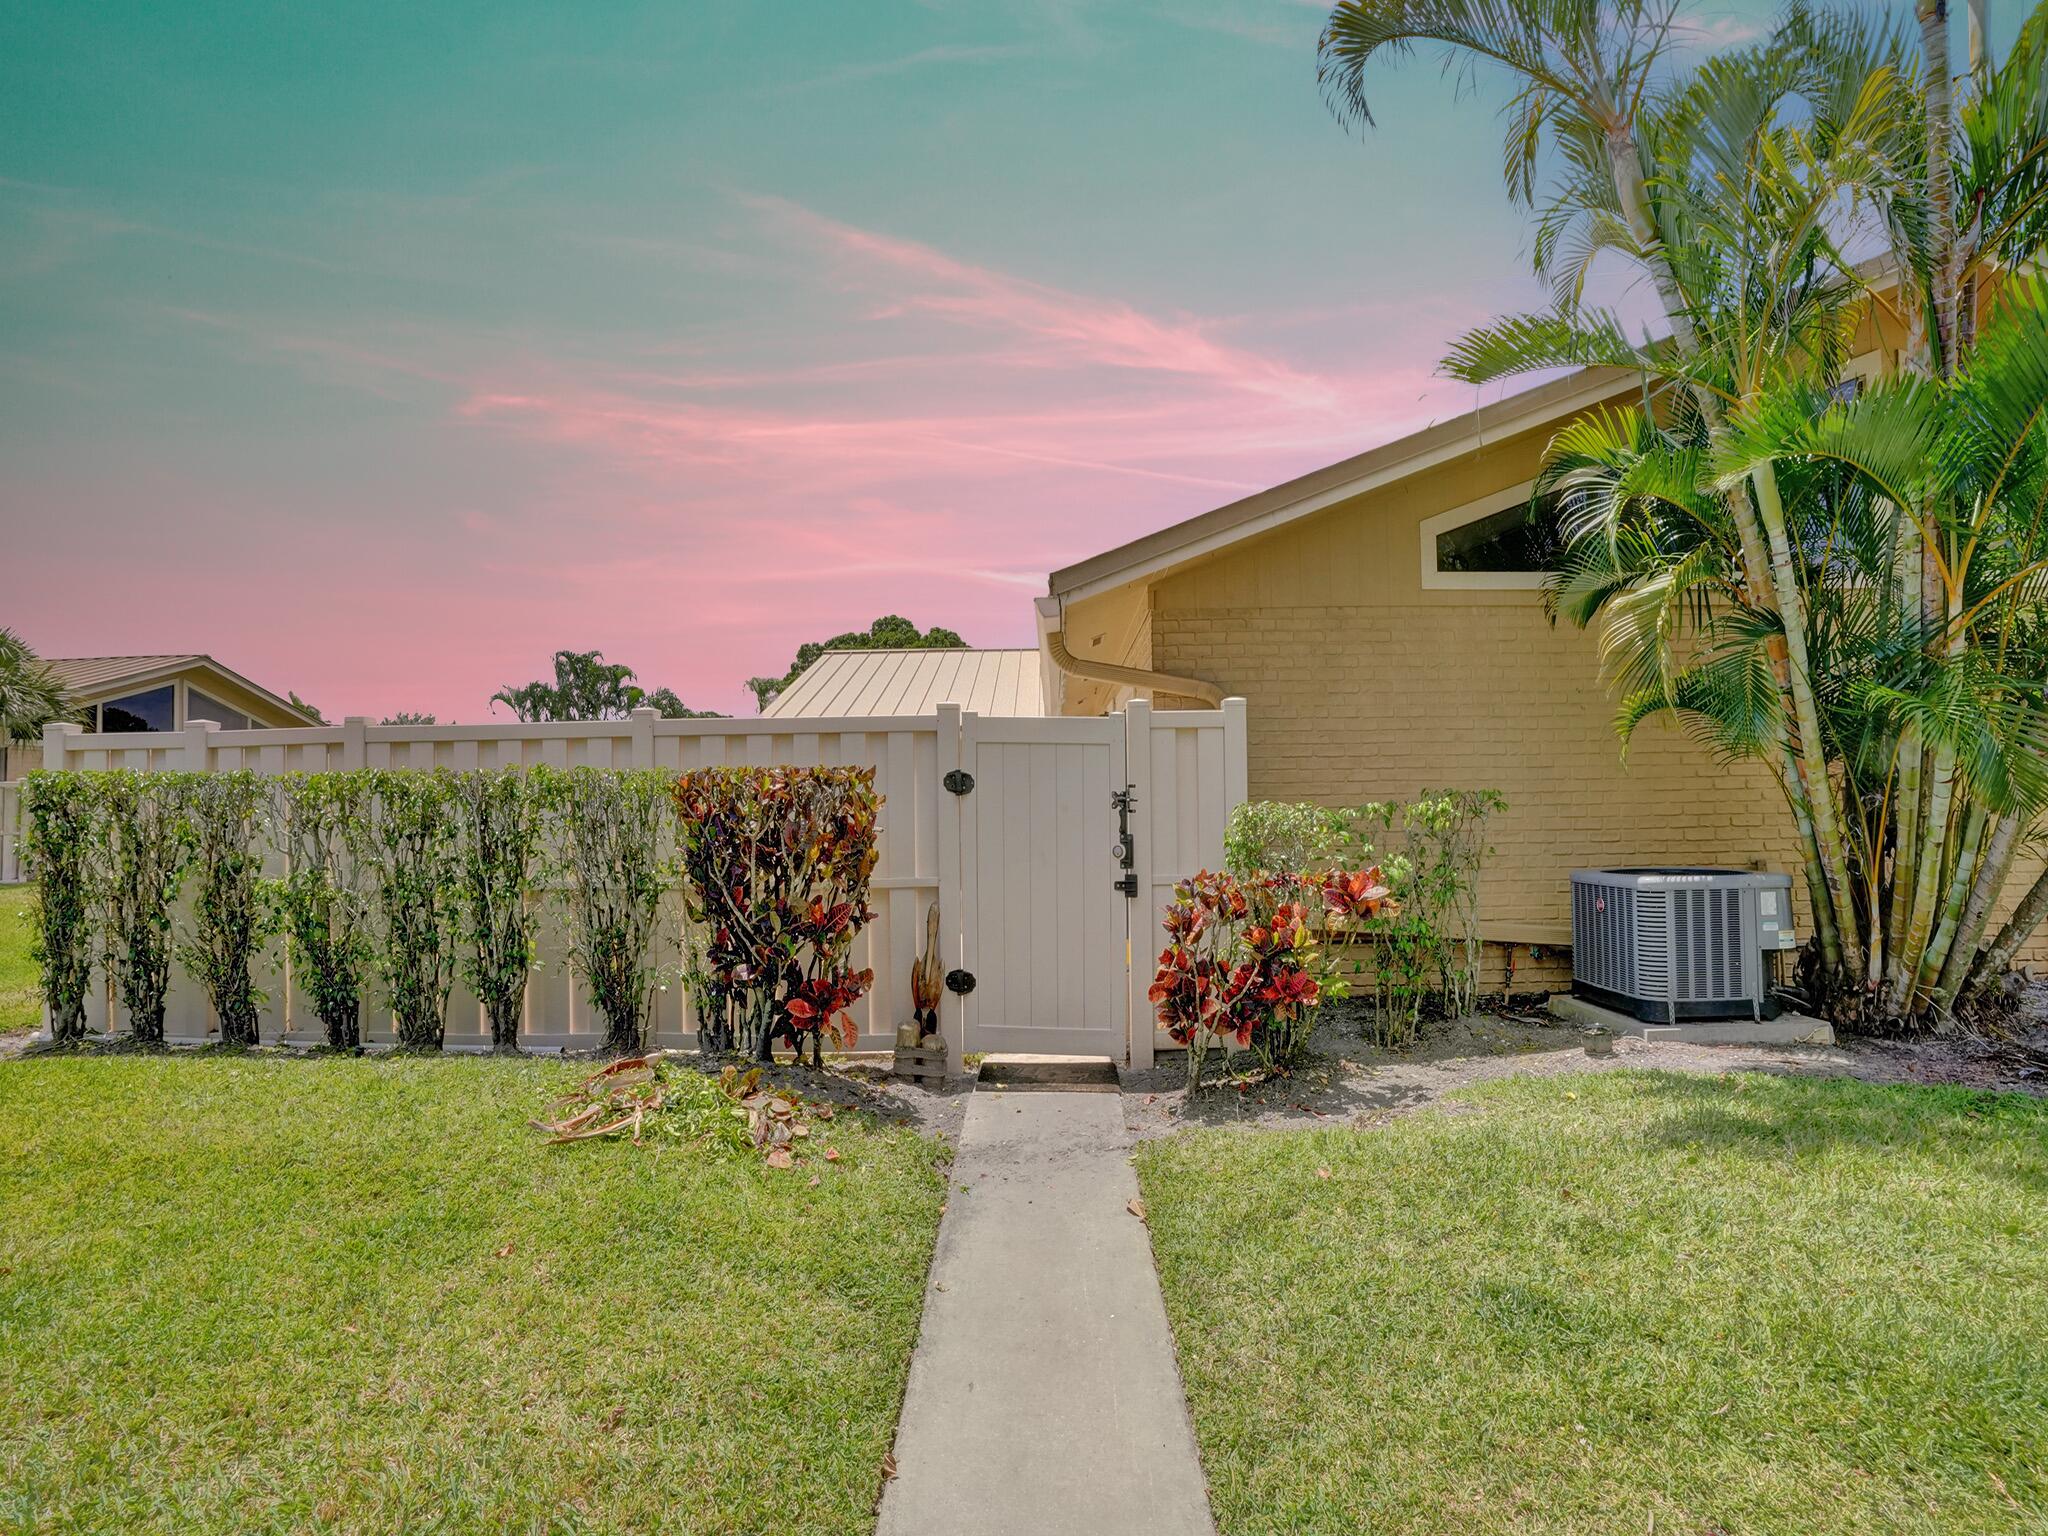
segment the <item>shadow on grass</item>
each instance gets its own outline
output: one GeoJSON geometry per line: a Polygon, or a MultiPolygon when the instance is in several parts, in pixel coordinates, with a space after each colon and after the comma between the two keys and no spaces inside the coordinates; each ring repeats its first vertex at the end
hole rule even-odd
{"type": "Polygon", "coordinates": [[[1977,1143],[1986,1149],[1985,1168],[2033,1194],[2048,1193],[2048,1103],[2030,1095],[1948,1086],[1873,1084],[1840,1078],[1817,1078],[1789,1069],[1761,1068],[1721,1077],[1655,1072],[1630,1073],[1636,1089],[1670,1110],[1647,1129],[1646,1140],[1661,1148],[1697,1148],[1773,1161],[1842,1145],[1875,1154],[1902,1157],[1931,1152],[1948,1155],[1977,1143]]]}

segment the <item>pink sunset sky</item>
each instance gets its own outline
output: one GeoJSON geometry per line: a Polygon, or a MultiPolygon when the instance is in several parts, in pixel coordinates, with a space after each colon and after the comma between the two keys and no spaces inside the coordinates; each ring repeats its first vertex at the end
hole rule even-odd
{"type": "Polygon", "coordinates": [[[987,645],[1032,643],[1031,602],[1050,570],[1475,405],[1435,370],[1450,339],[1499,311],[1543,302],[1497,180],[1497,122],[1424,63],[1391,78],[1380,130],[1352,137],[1328,115],[1313,80],[1318,8],[1293,4],[1118,8],[1047,4],[1006,11],[905,3],[792,43],[758,7],[652,8],[586,36],[551,8],[438,37],[431,23],[311,39],[237,6],[210,32],[191,14],[72,18],[31,41],[44,68],[1,83],[0,164],[3,622],[48,655],[199,650],[334,717],[411,709],[476,721],[494,688],[543,675],[556,648],[598,648],[698,707],[750,713],[745,677],[784,670],[796,646],[895,612],[987,645]]]}

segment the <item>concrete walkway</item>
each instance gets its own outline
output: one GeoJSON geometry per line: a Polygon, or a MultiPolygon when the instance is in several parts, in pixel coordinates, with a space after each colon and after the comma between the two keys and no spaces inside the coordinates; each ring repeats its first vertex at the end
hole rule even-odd
{"type": "Polygon", "coordinates": [[[1214,1535],[1145,1226],[1126,1207],[1138,1192],[1118,1094],[983,1091],[969,1101],[894,1452],[899,1475],[884,1486],[878,1536],[1214,1535]]]}

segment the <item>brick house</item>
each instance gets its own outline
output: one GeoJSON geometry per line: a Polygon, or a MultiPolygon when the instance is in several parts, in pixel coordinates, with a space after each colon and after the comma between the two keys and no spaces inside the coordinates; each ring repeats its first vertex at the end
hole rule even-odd
{"type": "MultiPolygon", "coordinates": [[[[1432,788],[1496,788],[1507,796],[1481,898],[1488,987],[1568,984],[1569,872],[1576,867],[1638,863],[1747,865],[1793,873],[1803,907],[1794,828],[1780,791],[1760,764],[1721,764],[1668,722],[1648,722],[1623,752],[1593,635],[1545,615],[1540,595],[1551,547],[1530,490],[1554,433],[1581,412],[1639,402],[1640,381],[1617,370],[1583,370],[1054,571],[1038,605],[1045,713],[1096,714],[1136,695],[1186,707],[1238,695],[1248,700],[1249,795],[1343,806],[1413,796],[1432,788]]],[[[1850,373],[1866,375],[1888,365],[1883,335],[1870,334],[1850,373]]],[[[2008,891],[2025,891],[2033,873],[2019,869],[2008,891]]],[[[2048,959],[2038,938],[2026,958],[2048,959]]]]}

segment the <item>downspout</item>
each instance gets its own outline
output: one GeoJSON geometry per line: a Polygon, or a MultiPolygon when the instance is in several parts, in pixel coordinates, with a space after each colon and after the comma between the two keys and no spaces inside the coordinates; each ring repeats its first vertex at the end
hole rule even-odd
{"type": "Polygon", "coordinates": [[[1047,655],[1063,673],[1079,678],[1150,689],[1155,693],[1198,699],[1208,707],[1220,708],[1224,692],[1217,685],[1195,678],[1100,662],[1078,660],[1065,646],[1063,628],[1049,628],[1044,636],[1047,655]]]}

